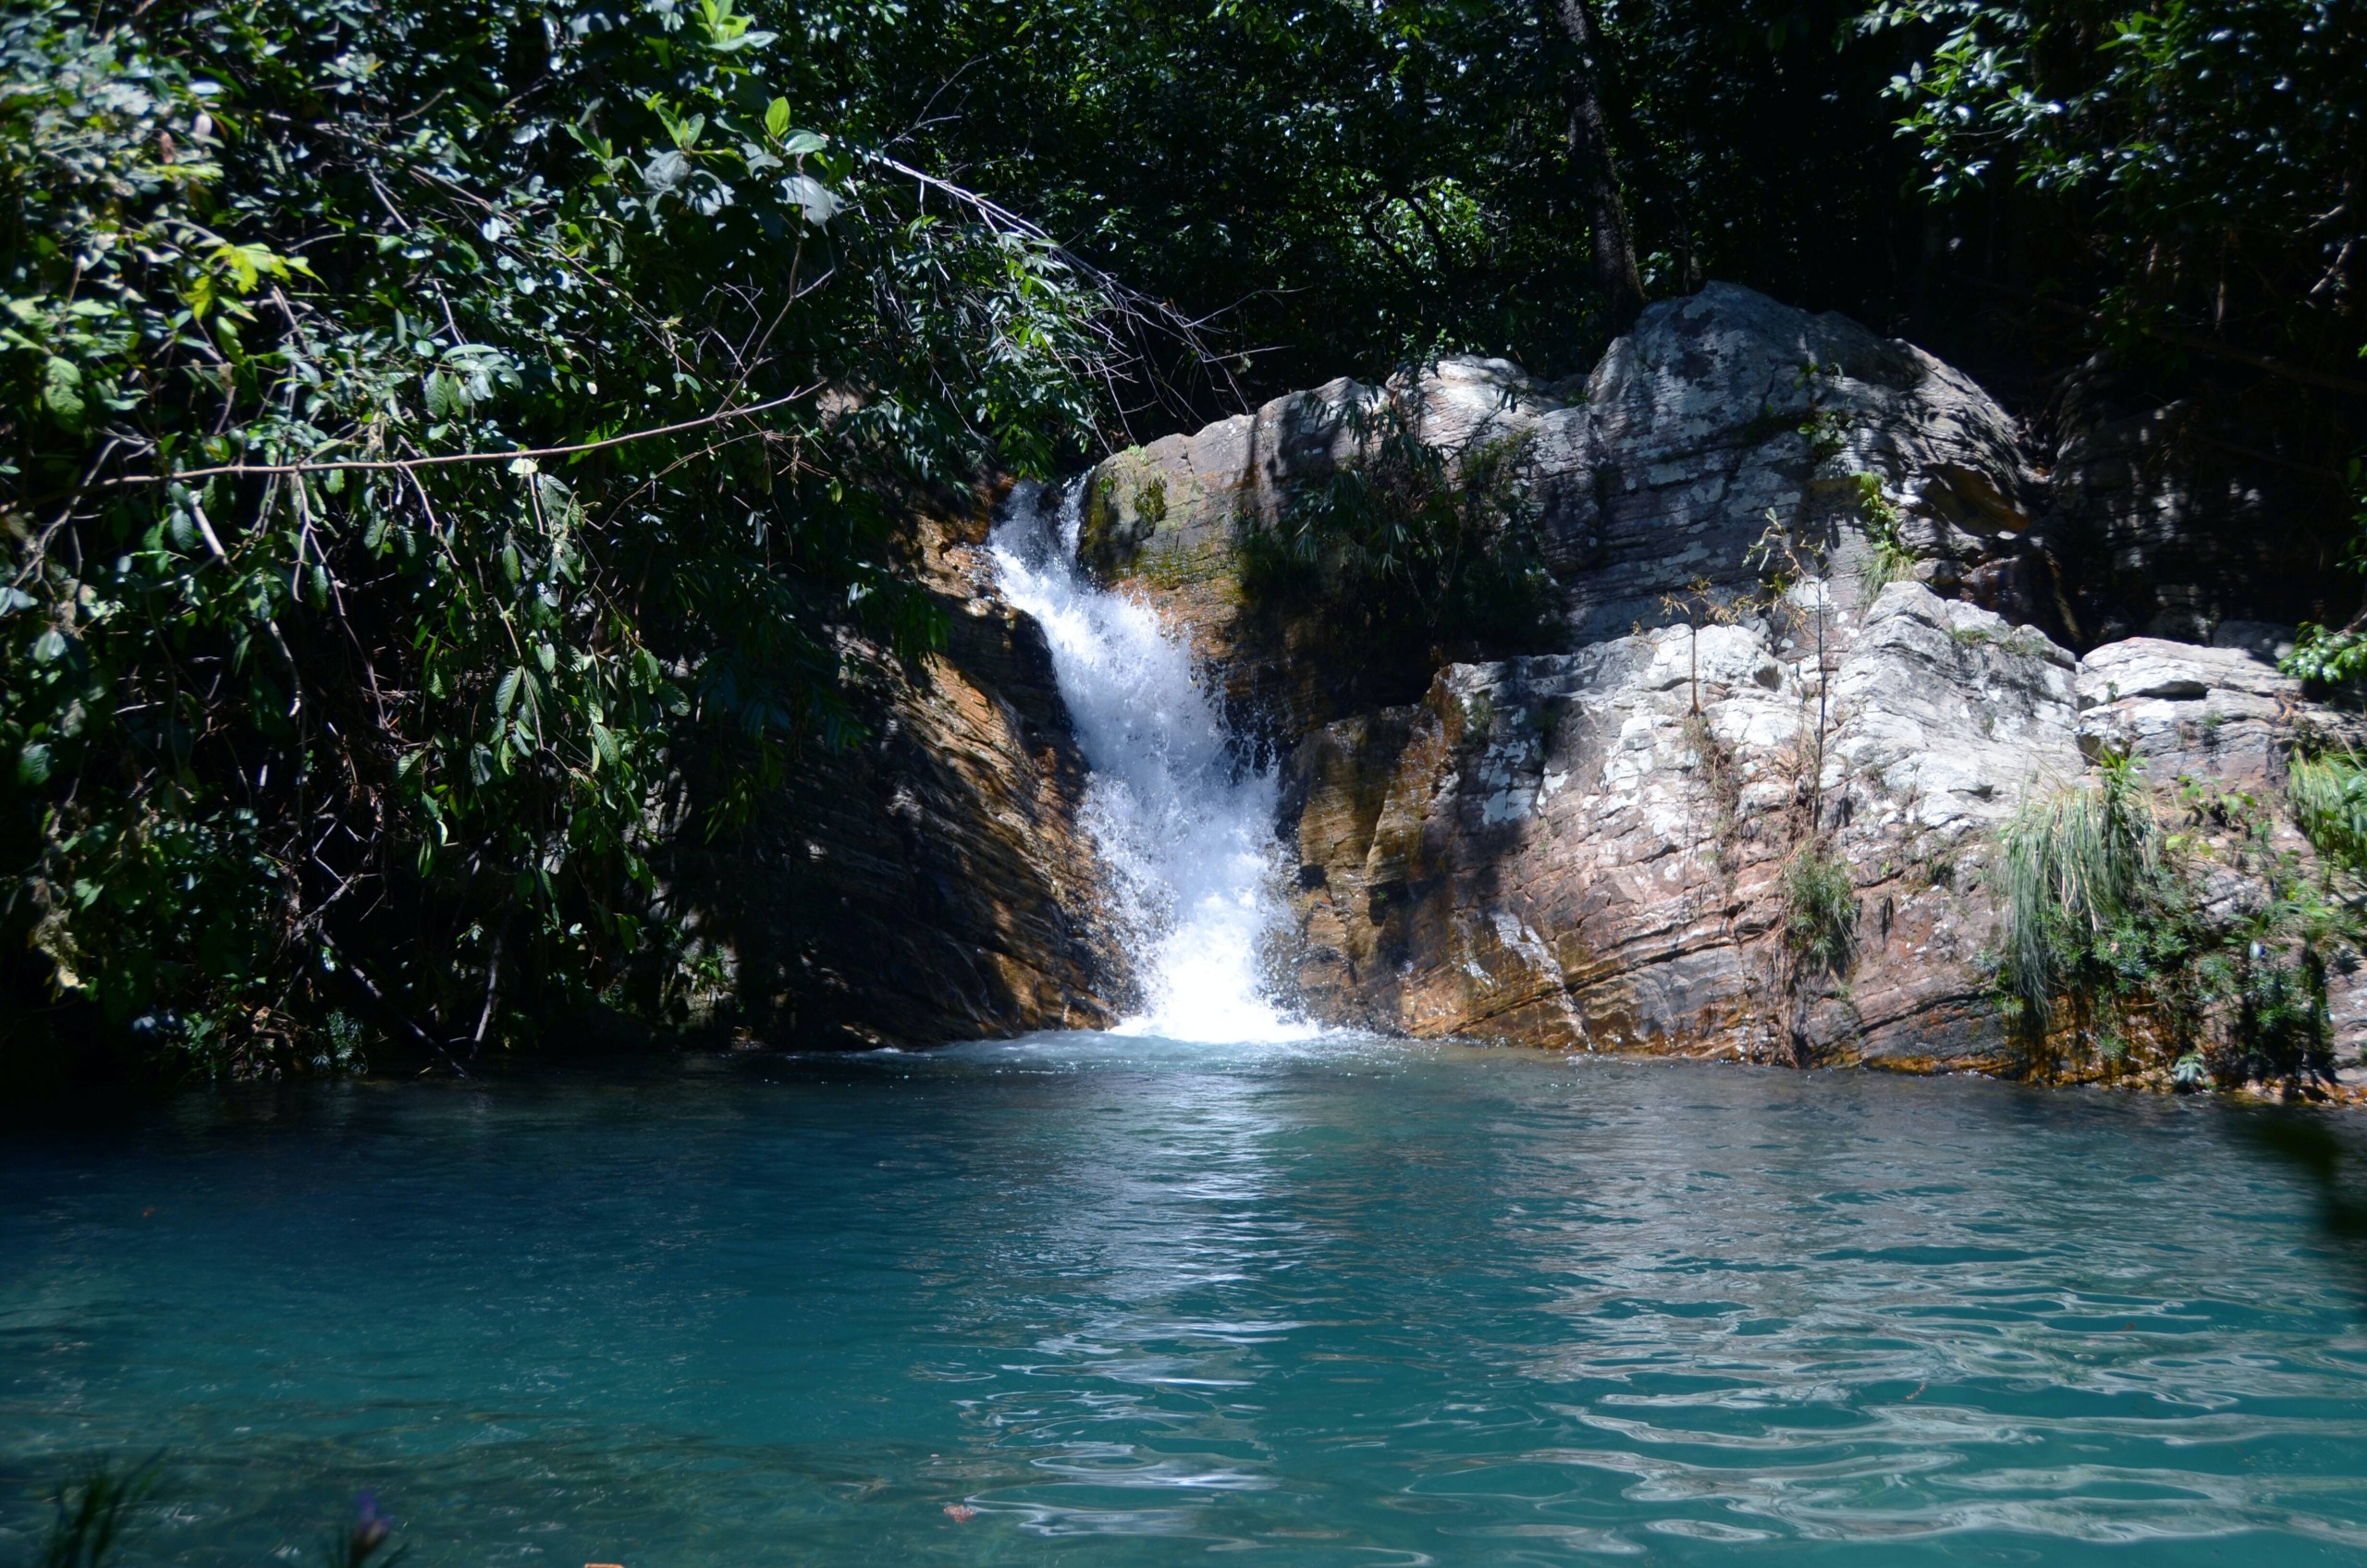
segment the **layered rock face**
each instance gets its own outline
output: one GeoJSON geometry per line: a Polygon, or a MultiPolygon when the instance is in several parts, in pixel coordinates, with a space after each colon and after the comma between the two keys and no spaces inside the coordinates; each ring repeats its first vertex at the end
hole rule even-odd
{"type": "MultiPolygon", "coordinates": [[[[1504,361],[1447,360],[1410,387],[1420,438],[1459,455],[1506,443],[1539,508],[1549,557],[1568,595],[1568,637],[1579,644],[1667,622],[1673,598],[1697,593],[1728,600],[1760,585],[1750,549],[1772,523],[1833,545],[1832,573],[1854,583],[1866,569],[1864,473],[1900,513],[1899,539],[1939,589],[2051,628],[2060,596],[2046,558],[2029,540],[2043,488],[2020,449],[2012,420],[1968,378],[1929,355],[1835,315],[1811,315],[1734,286],[1713,284],[1696,296],[1654,305],[1581,384],[1539,384],[1504,361]]],[[[1223,682],[1237,721],[1268,734],[1293,735],[1379,696],[1310,662],[1307,629],[1267,623],[1241,593],[1233,544],[1244,524],[1264,521],[1355,457],[1355,412],[1371,408],[1381,390],[1342,379],[1203,429],[1118,455],[1097,470],[1088,485],[1083,548],[1087,563],[1143,593],[1193,634],[1223,682]]]]}
{"type": "Polygon", "coordinates": [[[849,752],[814,753],[747,828],[711,843],[686,830],[669,868],[669,895],[715,961],[715,984],[690,1000],[690,1022],[803,1048],[938,1043],[1055,1027],[1105,1027],[1132,983],[1126,959],[1105,925],[1102,868],[1080,817],[1086,778],[1041,630],[998,594],[981,543],[932,525],[922,536],[920,568],[950,620],[948,648],[912,668],[900,668],[873,650],[854,650],[866,671],[857,696],[869,738],[849,752]]]}
{"type": "MultiPolygon", "coordinates": [[[[2017,1071],[2027,1065],[1994,1001],[1996,830],[2028,797],[2078,781],[2100,745],[2131,746],[2163,784],[2275,795],[2296,724],[2343,725],[2251,654],[2145,640],[2111,645],[2082,662],[2033,630],[1901,582],[1858,612],[1828,606],[1826,682],[1796,619],[1791,627],[1661,628],[1557,655],[1446,668],[1422,704],[1325,726],[1291,760],[1286,833],[1295,853],[1291,983],[1313,1014],[1345,1023],[1422,1035],[1477,1035],[1538,1045],[1939,1070],[2017,1071]],[[1853,924],[1847,961],[1830,972],[1802,969],[1783,929],[1796,900],[1782,884],[1786,865],[1820,830],[1847,875],[1853,924]]],[[[2349,977],[2336,977],[2336,1022],[2353,1030],[2349,977]]],[[[2287,824],[2275,848],[2308,853],[2287,824]]]]}
{"type": "Polygon", "coordinates": [[[1886,589],[1863,618],[1827,611],[1828,688],[1820,693],[1811,648],[1758,627],[1671,628],[1600,643],[1571,655],[1448,668],[1424,703],[1373,726],[1334,725],[1308,740],[1292,765],[1302,940],[1294,977],[1306,1004],[1324,1015],[1419,1035],[1481,1033],[1531,1044],[1779,1058],[1993,1062],[2004,1047],[1976,961],[1992,930],[1985,900],[1960,896],[1960,863],[2026,791],[2079,773],[2074,663],[2056,646],[1987,612],[1901,582],[1886,589]],[[1786,972],[1779,873],[1821,821],[1852,874],[1863,924],[1846,987],[1786,972]]]}
{"type": "MultiPolygon", "coordinates": [[[[1284,755],[1284,838],[1294,927],[1276,958],[1284,987],[1309,1016],[1343,1025],[1556,1046],[1937,1069],[2028,1069],[1997,1003],[1997,833],[2025,801],[2079,783],[2103,753],[2134,753],[2172,823],[2231,799],[2275,803],[2300,729],[2345,729],[2274,668],[2278,628],[2230,628],[2230,648],[2138,638],[2072,655],[2070,593],[2032,527],[2052,504],[2007,416],[1968,378],[1911,347],[1729,287],[1654,306],[1580,386],[1539,386],[1502,361],[1448,361],[1408,390],[1427,439],[1461,452],[1517,442],[1567,607],[1564,653],[1445,663],[1423,692],[1378,702],[1260,621],[1241,588],[1232,541],[1356,455],[1352,410],[1377,393],[1343,381],[1112,459],[1089,482],[1086,557],[1195,641],[1217,682],[1284,755]],[[1840,874],[1816,896],[1843,939],[1802,942],[1802,860],[1809,850],[1840,874]]],[[[2270,808],[2271,824],[2233,847],[2197,815],[2194,839],[2218,905],[2234,913],[2263,896],[2245,855],[2312,856],[2307,841],[2270,808]]],[[[2358,1054],[2360,1002],[2341,952],[2328,987],[2346,1053],[2358,1054]]]]}

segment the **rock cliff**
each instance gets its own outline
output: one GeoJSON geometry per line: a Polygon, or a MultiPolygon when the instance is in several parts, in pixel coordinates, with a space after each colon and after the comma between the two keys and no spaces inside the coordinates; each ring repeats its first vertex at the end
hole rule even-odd
{"type": "MultiPolygon", "coordinates": [[[[1427,439],[1461,454],[1516,443],[1564,606],[1561,651],[1510,658],[1432,649],[1427,689],[1389,690],[1323,667],[1318,627],[1275,623],[1241,583],[1239,534],[1358,456],[1355,410],[1381,394],[1345,380],[1110,459],[1088,481],[1084,553],[1194,641],[1244,729],[1284,759],[1284,839],[1294,927],[1276,964],[1297,1005],[1323,1021],[1427,1035],[1477,1035],[1561,1047],[2077,1075],[2165,1074],[2167,1060],[2054,1048],[2000,1008],[2000,832],[2024,803],[2082,786],[2101,759],[2128,754],[2223,926],[2273,902],[2271,888],[2317,876],[2315,854],[2278,803],[2298,737],[2353,731],[2274,668],[2277,627],[2228,625],[2222,648],[2140,637],[2091,647],[2042,524],[2054,502],[2009,417],[1968,378],[1914,348],[1729,287],[1654,306],[1581,385],[1540,386],[1503,361],[1448,361],[1404,387],[1427,439]],[[1802,879],[1817,873],[1833,940],[1802,937],[1802,879]]],[[[2321,965],[2341,1053],[2361,1047],[2354,950],[2321,931],[2305,957],[2321,965]]]]}
{"type": "Polygon", "coordinates": [[[686,829],[668,867],[668,899],[710,955],[713,981],[684,1002],[688,1023],[802,1048],[933,1044],[1046,1028],[1106,1026],[1131,985],[1126,959],[1105,924],[1101,866],[1079,818],[1086,778],[1040,628],[997,594],[979,529],[930,523],[921,533],[916,564],[950,627],[945,651],[905,668],[873,648],[850,648],[865,738],[847,751],[816,750],[746,828],[712,841],[686,829]]]}
{"type": "MultiPolygon", "coordinates": [[[[1661,628],[1558,655],[1448,667],[1421,704],[1328,724],[1305,740],[1289,763],[1287,836],[1294,851],[1292,981],[1306,1008],[1324,1019],[1420,1035],[1478,1035],[1539,1045],[1938,1070],[2029,1071],[2028,1052],[2000,1015],[1995,983],[1997,831],[2026,799],[2077,782],[2103,745],[2128,746],[2165,789],[2165,813],[2205,815],[2169,797],[2275,796],[2297,725],[2345,726],[2252,655],[2143,639],[2108,645],[2081,661],[2037,632],[1906,581],[1887,586],[1860,616],[1836,608],[1828,626],[1828,677],[1819,689],[1812,648],[1765,627],[1661,628]],[[1802,973],[1787,943],[1785,867],[1818,833],[1846,871],[1854,926],[1846,960],[1828,973],[1802,973]]],[[[2263,851],[2308,855],[2288,822],[2272,820],[2263,851]]],[[[2225,836],[2192,851],[2242,870],[2225,836]]],[[[2348,1033],[2352,986],[2339,972],[2331,989],[2348,1033]]]]}
{"type": "MultiPolygon", "coordinates": [[[[1245,749],[1282,771],[1277,875],[1288,921],[1271,958],[1278,991],[1311,1018],[1337,1024],[1570,1048],[2189,1082],[2200,1035],[2240,1033],[2306,990],[2315,1034],[2353,1061],[2367,1040],[2367,984],[2341,902],[2283,798],[2297,748],[2367,740],[2355,716],[2313,703],[2275,667],[2288,628],[2170,615],[2162,624],[2198,640],[2096,639],[2097,589],[2057,545],[2063,518],[2101,494],[2093,465],[2052,477],[2032,465],[2013,420],[1968,378],[1913,347],[1724,286],[1653,307],[1583,380],[1545,386],[1502,361],[1451,360],[1382,388],[1343,380],[1110,459],[1084,482],[1079,557],[1190,641],[1245,749]],[[1319,605],[1280,610],[1253,589],[1243,541],[1367,456],[1371,411],[1386,400],[1464,474],[1486,458],[1515,476],[1554,589],[1555,622],[1517,654],[1477,640],[1348,651],[1319,605]],[[2169,934],[2085,932],[2085,960],[2135,974],[2108,1022],[2079,998],[2015,1003],[2004,971],[2006,836],[2031,802],[2093,798],[2106,775],[2136,790],[2178,869],[2169,934]]],[[[906,668],[858,648],[866,741],[813,760],[741,835],[677,851],[668,896],[709,947],[714,982],[687,1003],[694,1021],[801,1045],[915,1043],[1110,1022],[1134,990],[1084,810],[1086,777],[1041,631],[998,594],[975,523],[924,530],[918,563],[953,628],[944,654],[906,668]]],[[[2260,1072],[2240,1051],[2211,1071],[2260,1072]]]]}

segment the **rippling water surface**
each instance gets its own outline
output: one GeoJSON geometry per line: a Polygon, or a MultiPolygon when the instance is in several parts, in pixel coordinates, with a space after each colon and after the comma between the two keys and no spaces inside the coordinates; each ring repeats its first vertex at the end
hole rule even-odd
{"type": "Polygon", "coordinates": [[[0,1144],[0,1558],[31,1555],[38,1489],[94,1451],[169,1452],[168,1516],[143,1536],[142,1556],[207,1565],[303,1555],[362,1488],[396,1514],[421,1567],[502,1562],[669,1564],[1177,1563],[1213,1550],[1295,1563],[1763,1562],[2367,1563],[2367,1354],[2347,1262],[2325,1250],[2308,1194],[2245,1139],[2239,1111],[1957,1083],[1636,1064],[1336,1040],[1230,1048],[1072,1035],[921,1057],[740,1060],[602,1081],[352,1086],[188,1106],[141,1129],[0,1144]]]}

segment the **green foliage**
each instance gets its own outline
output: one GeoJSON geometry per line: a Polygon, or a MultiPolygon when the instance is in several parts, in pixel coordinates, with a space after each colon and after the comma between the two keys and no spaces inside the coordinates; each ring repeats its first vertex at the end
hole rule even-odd
{"type": "Polygon", "coordinates": [[[2367,159],[2367,32],[2351,0],[2199,0],[2168,6],[2136,0],[2098,6],[2062,0],[1881,0],[1865,24],[1935,40],[1891,86],[1907,110],[1902,129],[1919,146],[1932,198],[1988,208],[2030,237],[2021,271],[2039,266],[2062,296],[2095,312],[2104,340],[2129,351],[2148,343],[2157,351],[2267,356],[2321,374],[2354,374],[2366,334],[2355,279],[2358,172],[2367,159]]]}
{"type": "MultiPolygon", "coordinates": [[[[1262,390],[1310,386],[1354,368],[1375,374],[1413,353],[1503,352],[1545,375],[1584,370],[1605,328],[1591,282],[1583,182],[1567,152],[1563,41],[1551,6],[1464,0],[1170,5],[1146,0],[1020,0],[899,8],[828,0],[767,24],[803,31],[837,92],[855,83],[870,138],[901,137],[1036,217],[1135,287],[1221,318],[1255,355],[1237,374],[1262,390]]],[[[1913,164],[1879,94],[1895,55],[1850,29],[1858,0],[1619,0],[1598,6],[1617,89],[1610,111],[1648,289],[1674,295],[1711,276],[1752,283],[1787,298],[1853,298],[1888,283],[1900,188],[1913,164]]]]}
{"type": "Polygon", "coordinates": [[[2352,752],[2342,751],[2294,757],[2289,769],[2287,796],[2297,822],[2324,858],[2355,876],[2367,876],[2367,761],[2352,752]]]}
{"type": "Polygon", "coordinates": [[[1524,481],[1525,444],[1505,438],[1454,452],[1424,440],[1408,375],[1367,400],[1353,401],[1343,416],[1355,453],[1321,484],[1303,486],[1272,521],[1245,518],[1235,528],[1244,591],[1252,601],[1287,614],[1319,612],[1331,633],[1372,644],[1407,638],[1429,643],[1521,649],[1550,637],[1559,594],[1544,556],[1536,503],[1524,481]]]}
{"type": "Polygon", "coordinates": [[[35,986],[92,1006],[206,1072],[294,1066],[333,1005],[419,1050],[482,1035],[506,969],[542,992],[654,1006],[678,946],[650,862],[656,825],[681,814],[727,823],[813,747],[855,733],[839,682],[852,638],[912,655],[942,634],[901,560],[902,519],[991,463],[1037,470],[1094,410],[1083,377],[1106,360],[1094,294],[1047,244],[947,186],[926,187],[801,121],[823,101],[779,92],[779,39],[728,3],[568,12],[429,0],[171,0],[111,18],[36,3],[0,18],[1,526],[8,558],[0,600],[0,937],[36,956],[5,1005],[31,1006],[35,986]]]}
{"type": "Polygon", "coordinates": [[[2356,916],[2307,877],[2298,857],[2269,845],[2267,815],[2258,801],[2181,781],[2180,801],[2190,827],[2229,845],[2236,867],[2259,879],[2263,895],[2248,907],[2214,913],[2201,892],[2210,864],[2202,835],[2165,831],[2141,774],[2128,756],[2106,753],[2091,780],[2028,803],[2003,832],[1994,882],[2005,915],[1999,979],[2034,1048],[2066,1027],[2077,1046],[2116,1060],[2140,1037],[2171,1063],[2173,1082],[2190,1085],[2205,1075],[2226,1084],[2324,1071],[2327,1042],[2324,957],[2336,944],[2358,937],[2356,916]]]}
{"type": "Polygon", "coordinates": [[[1798,845],[1785,862],[1777,885],[1783,911],[1783,940],[1796,975],[1845,976],[1853,959],[1858,906],[1849,865],[1826,840],[1813,837],[1798,845]]]}
{"type": "Polygon", "coordinates": [[[1902,533],[1903,513],[1886,494],[1880,474],[1860,472],[1853,476],[1858,488],[1859,508],[1870,550],[1862,588],[1862,602],[1869,606],[1889,584],[1912,578],[1918,558],[1902,533]]]}
{"type": "MultiPolygon", "coordinates": [[[[2294,649],[2279,662],[2283,673],[2329,686],[2349,685],[2367,673],[2367,631],[2357,622],[2338,630],[2305,621],[2300,628],[2294,649]]],[[[2352,520],[2356,531],[2343,565],[2354,572],[2367,572],[2367,461],[2353,457],[2347,469],[2348,488],[2359,507],[2352,520]]]]}
{"type": "Polygon", "coordinates": [[[104,1462],[92,1466],[78,1481],[61,1486],[53,1497],[54,1515],[42,1552],[43,1568],[103,1568],[132,1524],[131,1514],[153,1490],[161,1473],[161,1462],[153,1459],[121,1472],[104,1462]]]}
{"type": "Polygon", "coordinates": [[[2027,803],[2002,833],[1999,886],[2004,906],[2004,976],[2035,1017],[2042,1018],[2053,996],[2064,986],[2105,984],[2123,975],[2145,974],[2152,936],[2171,923],[2163,917],[2183,907],[2183,888],[2166,870],[2158,824],[2142,776],[2126,754],[2107,754],[2100,761],[2095,780],[2027,803]]]}
{"type": "Polygon", "coordinates": [[[2294,647],[2278,664],[2283,672],[2295,678],[2332,686],[2349,683],[2367,671],[2367,635],[2353,630],[2331,630],[2319,624],[2303,623],[2294,647]]]}
{"type": "Polygon", "coordinates": [[[1809,417],[1797,429],[1799,434],[1809,438],[1810,462],[1821,465],[1846,450],[1849,422],[1845,411],[1827,408],[1813,408],[1809,417]]]}

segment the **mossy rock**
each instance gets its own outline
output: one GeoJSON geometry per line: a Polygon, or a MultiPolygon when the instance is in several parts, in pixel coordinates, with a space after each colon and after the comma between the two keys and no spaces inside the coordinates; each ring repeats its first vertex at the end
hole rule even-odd
{"type": "Polygon", "coordinates": [[[1087,484],[1082,510],[1079,557],[1092,570],[1105,578],[1125,575],[1168,518],[1168,478],[1138,447],[1117,453],[1097,468],[1087,484]]]}

